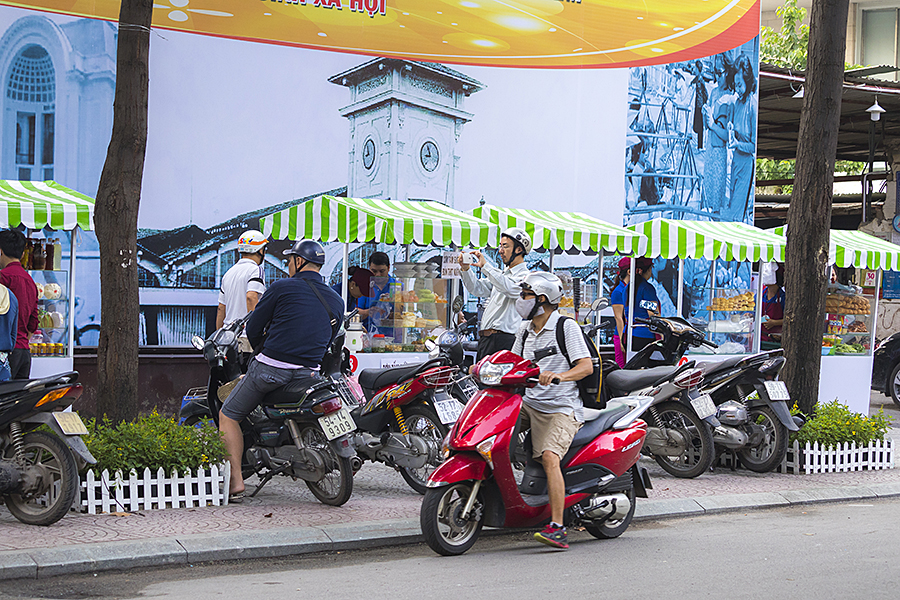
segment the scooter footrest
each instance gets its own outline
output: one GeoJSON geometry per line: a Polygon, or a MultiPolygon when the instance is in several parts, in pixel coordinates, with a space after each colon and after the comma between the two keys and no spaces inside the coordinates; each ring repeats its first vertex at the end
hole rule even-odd
{"type": "Polygon", "coordinates": [[[546,494],[540,495],[536,495],[522,494],[522,498],[526,504],[532,507],[541,506],[549,504],[549,496],[546,494]]]}

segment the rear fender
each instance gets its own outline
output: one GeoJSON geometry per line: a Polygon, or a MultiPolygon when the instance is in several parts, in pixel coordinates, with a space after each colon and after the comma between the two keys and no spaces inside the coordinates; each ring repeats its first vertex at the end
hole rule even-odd
{"type": "Polygon", "coordinates": [[[747,406],[759,405],[761,404],[769,406],[775,413],[781,423],[790,431],[796,431],[800,429],[794,421],[786,402],[783,400],[771,400],[765,387],[762,383],[755,386],[760,399],[750,403],[747,406]]]}
{"type": "Polygon", "coordinates": [[[350,434],[345,434],[328,442],[329,444],[338,456],[346,458],[352,458],[357,454],[353,445],[350,441],[350,434]]]}
{"type": "Polygon", "coordinates": [[[51,414],[47,413],[37,413],[21,419],[22,423],[38,423],[46,425],[61,439],[68,445],[75,455],[76,459],[87,464],[96,464],[97,461],[90,452],[81,437],[77,435],[66,435],[51,414]]]}
{"type": "Polygon", "coordinates": [[[461,481],[484,480],[487,468],[487,463],[477,453],[461,452],[452,456],[441,464],[432,473],[428,480],[427,487],[432,488],[440,487],[461,481]]]}

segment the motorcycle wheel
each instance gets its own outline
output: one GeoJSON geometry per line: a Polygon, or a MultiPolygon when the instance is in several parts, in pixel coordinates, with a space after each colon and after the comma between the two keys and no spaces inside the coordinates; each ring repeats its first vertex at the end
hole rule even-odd
{"type": "Polygon", "coordinates": [[[763,473],[771,471],[782,462],[786,454],[788,445],[789,431],[781,422],[769,406],[761,406],[748,409],[748,415],[751,423],[755,423],[764,430],[764,441],[760,446],[743,448],[737,452],[743,466],[752,471],[763,473]]]}
{"type": "Polygon", "coordinates": [[[709,470],[715,457],[713,436],[710,428],[693,410],[677,401],[667,401],[651,408],[650,413],[654,421],[654,425],[661,428],[674,429],[689,441],[689,445],[682,454],[676,457],[653,455],[657,463],[667,472],[676,477],[683,478],[694,478],[709,470]]]}
{"type": "Polygon", "coordinates": [[[353,471],[350,459],[338,456],[333,450],[324,434],[318,427],[308,426],[301,431],[300,436],[302,442],[306,447],[319,452],[325,462],[327,471],[324,477],[316,482],[306,481],[307,486],[316,498],[325,505],[340,506],[347,502],[352,494],[353,478],[353,471]]]}
{"type": "Polygon", "coordinates": [[[476,500],[468,518],[463,520],[460,515],[472,491],[472,483],[465,482],[426,490],[420,513],[420,522],[425,541],[432,550],[444,556],[462,555],[473,546],[480,534],[483,524],[483,506],[480,498],[476,500]]]}
{"type": "Polygon", "coordinates": [[[409,433],[417,435],[424,439],[429,447],[429,459],[423,467],[416,469],[404,467],[400,469],[400,474],[411,488],[420,494],[425,494],[427,489],[427,482],[430,475],[441,463],[440,452],[442,441],[446,435],[448,430],[442,423],[433,410],[426,406],[412,406],[404,411],[404,416],[409,433]]]}
{"type": "MultiPolygon", "coordinates": [[[[23,523],[44,526],[50,525],[58,521],[67,513],[74,503],[79,486],[78,472],[73,454],[61,439],[54,435],[44,432],[31,432],[23,436],[23,451],[27,465],[41,467],[49,477],[50,481],[45,483],[42,493],[25,497],[19,494],[10,494],[5,497],[5,502],[11,514],[23,523]]],[[[5,459],[15,460],[15,449],[11,446],[6,449],[5,459]]]]}
{"type": "Polygon", "coordinates": [[[585,530],[597,539],[610,539],[618,537],[628,528],[633,518],[635,511],[635,493],[632,488],[625,493],[630,502],[630,508],[626,516],[621,519],[613,521],[609,520],[603,522],[597,525],[590,523],[584,523],[585,530]]]}

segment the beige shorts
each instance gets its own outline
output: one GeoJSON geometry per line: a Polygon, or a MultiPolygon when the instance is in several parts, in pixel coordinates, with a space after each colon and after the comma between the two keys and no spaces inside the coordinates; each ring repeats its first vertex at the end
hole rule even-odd
{"type": "Polygon", "coordinates": [[[533,452],[533,457],[538,458],[542,456],[543,452],[548,450],[554,453],[560,458],[564,457],[582,424],[575,419],[574,414],[558,413],[544,413],[529,407],[523,403],[519,418],[519,425],[520,431],[524,431],[530,427],[533,452]]]}

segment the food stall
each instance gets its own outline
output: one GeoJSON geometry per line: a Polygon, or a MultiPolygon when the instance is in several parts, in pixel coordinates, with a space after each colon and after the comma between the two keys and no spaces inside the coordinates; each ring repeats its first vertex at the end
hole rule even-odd
{"type": "MultiPolygon", "coordinates": [[[[342,290],[345,301],[348,293],[348,268],[350,244],[371,242],[444,248],[455,247],[498,247],[499,231],[497,226],[436,202],[345,198],[325,195],[260,218],[263,234],[275,239],[309,239],[321,242],[339,242],[344,244],[342,290]]],[[[437,271],[428,265],[395,262],[393,277],[386,281],[375,283],[370,293],[375,295],[377,315],[370,331],[348,331],[348,346],[351,350],[354,369],[390,367],[421,362],[428,358],[423,345],[433,329],[450,324],[450,302],[452,294],[448,280],[437,278],[437,271]]]]}
{"type": "Polygon", "coordinates": [[[93,230],[94,199],[52,181],[39,182],[7,180],[0,182],[0,228],[24,226],[28,243],[22,262],[38,287],[39,328],[30,339],[32,357],[31,378],[38,378],[72,370],[73,362],[75,297],[74,284],[75,261],[78,229],[93,230]],[[65,264],[62,260],[61,232],[68,232],[69,257],[65,264]]]}
{"type": "MultiPolygon", "coordinates": [[[[648,247],[645,256],[652,258],[679,259],[677,299],[677,313],[683,315],[684,287],[684,259],[707,259],[710,263],[709,301],[705,307],[707,339],[723,346],[724,352],[717,353],[720,357],[759,351],[761,323],[761,308],[762,285],[761,278],[757,277],[756,289],[721,288],[716,285],[717,261],[784,262],[786,238],[774,232],[767,231],[739,222],[688,221],[658,218],[627,227],[648,237],[648,247]]],[[[629,305],[634,306],[634,286],[629,286],[629,305]]],[[[629,311],[629,338],[632,331],[633,311],[629,311]]],[[[691,349],[695,354],[703,349],[691,349]]]]}
{"type": "MultiPolygon", "coordinates": [[[[826,305],[818,401],[823,403],[832,401],[836,398],[855,412],[868,414],[875,345],[876,327],[882,271],[900,271],[900,246],[856,230],[830,230],[829,263],[841,268],[858,268],[860,286],[829,283],[826,294],[826,305]]],[[[773,230],[780,233],[786,232],[786,226],[773,230]]]]}
{"type": "MultiPolygon", "coordinates": [[[[568,254],[602,255],[598,261],[598,270],[601,269],[603,253],[633,254],[642,255],[646,246],[646,240],[643,235],[578,212],[549,211],[507,208],[483,203],[471,212],[475,216],[498,225],[501,231],[511,227],[521,227],[531,236],[534,250],[551,252],[549,268],[553,270],[553,254],[564,252],[568,254]]],[[[580,310],[588,308],[593,300],[602,295],[602,273],[598,273],[597,286],[585,286],[579,279],[564,280],[564,296],[559,309],[560,313],[578,319],[580,310]]]]}

